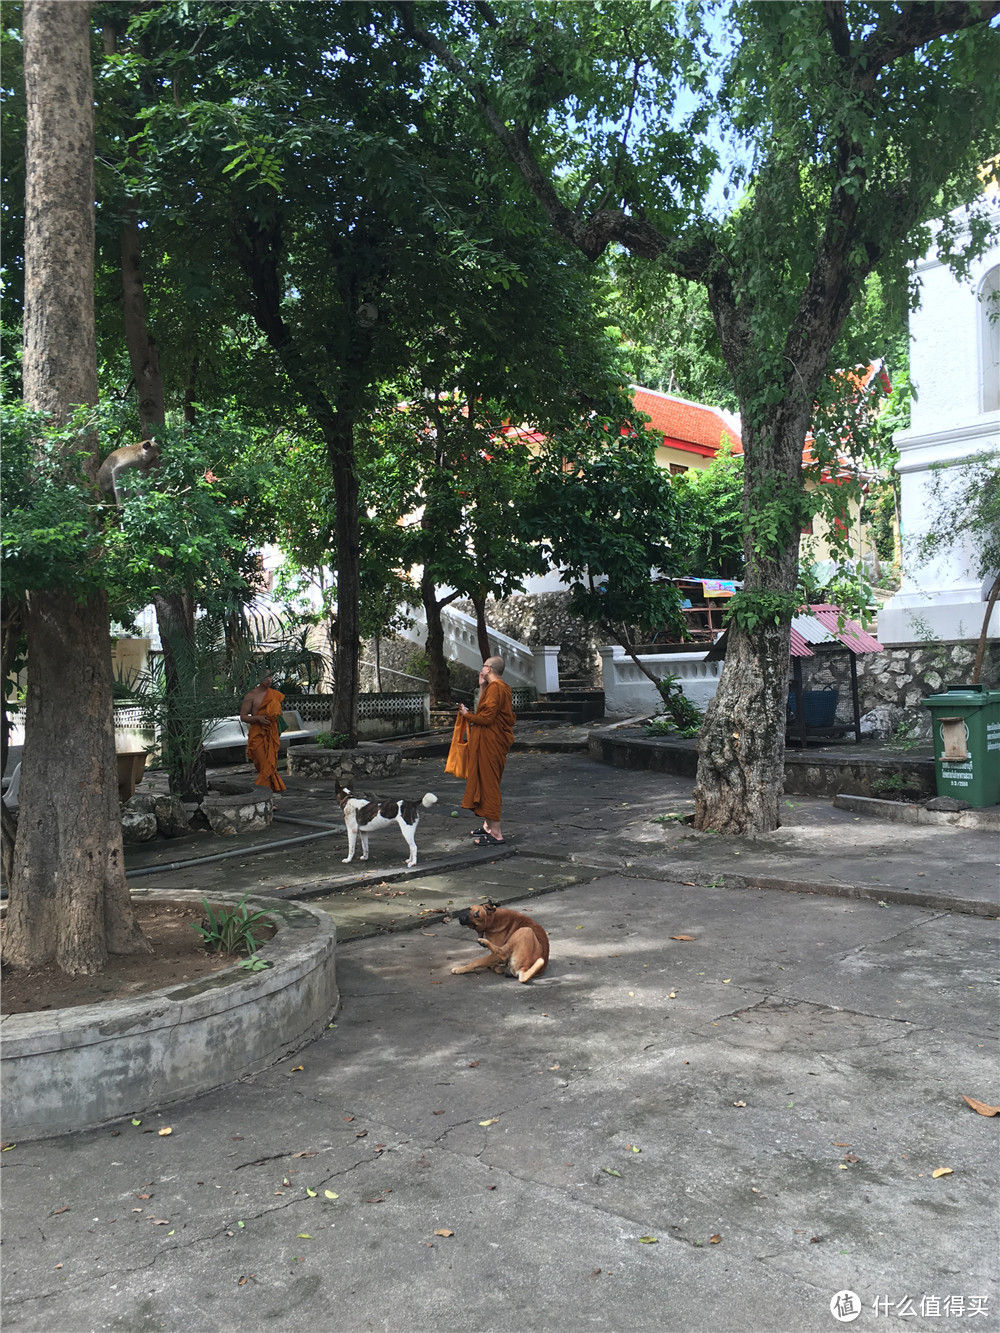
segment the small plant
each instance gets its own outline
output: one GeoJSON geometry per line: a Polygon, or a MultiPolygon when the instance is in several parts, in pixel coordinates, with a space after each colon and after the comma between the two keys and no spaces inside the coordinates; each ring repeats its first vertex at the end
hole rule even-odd
{"type": "Polygon", "coordinates": [[[684,695],[679,677],[668,675],[656,682],[664,706],[665,714],[654,719],[645,727],[646,735],[651,736],[673,735],[682,738],[690,738],[696,736],[700,730],[703,720],[702,711],[684,695]]]}
{"type": "MultiPolygon", "coordinates": [[[[191,923],[191,927],[202,934],[207,951],[230,954],[247,954],[246,963],[251,962],[257,953],[258,941],[254,932],[273,927],[273,922],[263,910],[252,911],[245,906],[247,894],[240,901],[231,912],[221,909],[215,914],[206,899],[202,898],[202,905],[206,913],[206,919],[199,924],[191,923]]],[[[261,970],[257,966],[250,970],[261,970]]]]}
{"type": "Polygon", "coordinates": [[[340,733],[320,732],[316,735],[314,743],[322,748],[335,749],[342,749],[346,747],[349,739],[346,733],[340,733]]]}
{"type": "Polygon", "coordinates": [[[237,966],[253,972],[264,970],[272,967],[272,963],[261,958],[255,953],[248,957],[240,960],[237,966]]]}

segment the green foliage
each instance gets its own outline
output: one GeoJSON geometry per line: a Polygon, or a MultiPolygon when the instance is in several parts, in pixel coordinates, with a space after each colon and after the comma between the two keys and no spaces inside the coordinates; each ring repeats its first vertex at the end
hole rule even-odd
{"type": "Polygon", "coordinates": [[[344,733],[318,732],[314,738],[314,742],[318,747],[334,750],[344,749],[349,744],[349,737],[344,733]]]}
{"type": "Polygon", "coordinates": [[[731,598],[725,612],[725,622],[735,624],[748,633],[752,633],[763,626],[789,623],[803,602],[802,590],[788,593],[745,589],[731,598]]]}
{"type": "Polygon", "coordinates": [[[639,422],[633,429],[625,402],[619,402],[617,413],[594,414],[557,433],[531,464],[535,485],[522,513],[522,521],[570,589],[570,613],[624,635],[628,643],[633,627],[644,633],[671,626],[680,631],[679,593],[668,578],[686,572],[679,564],[678,551],[685,550],[687,514],[667,473],[654,462],[655,443],[639,422]]]}
{"type": "Polygon", "coordinates": [[[691,469],[675,478],[673,484],[687,513],[686,544],[670,543],[686,574],[710,578],[741,579],[743,571],[743,456],[734,453],[727,446],[722,448],[706,469],[691,469]]]}
{"type": "Polygon", "coordinates": [[[233,910],[229,911],[220,907],[215,912],[205,898],[201,900],[207,917],[199,924],[192,923],[191,928],[200,933],[207,951],[234,955],[238,954],[255,955],[259,947],[258,938],[260,931],[273,927],[274,923],[264,910],[251,911],[246,905],[246,893],[233,910]]]}
{"type": "Polygon", "coordinates": [[[645,729],[648,736],[675,735],[684,738],[695,737],[700,730],[703,720],[702,711],[683,694],[680,678],[668,674],[657,680],[657,688],[664,706],[665,715],[654,719],[645,729]]]}

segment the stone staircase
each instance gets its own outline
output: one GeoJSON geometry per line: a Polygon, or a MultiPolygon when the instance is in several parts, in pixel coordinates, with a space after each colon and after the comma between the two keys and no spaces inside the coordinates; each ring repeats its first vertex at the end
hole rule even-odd
{"type": "Polygon", "coordinates": [[[605,698],[603,690],[584,686],[574,686],[568,683],[566,687],[539,697],[536,701],[518,710],[518,721],[527,723],[548,722],[570,725],[581,725],[604,716],[605,698]]]}

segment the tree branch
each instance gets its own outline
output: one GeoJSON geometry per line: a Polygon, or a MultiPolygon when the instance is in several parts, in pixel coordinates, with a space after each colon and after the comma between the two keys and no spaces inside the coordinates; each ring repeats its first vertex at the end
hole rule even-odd
{"type": "Polygon", "coordinates": [[[473,99],[487,125],[542,207],[557,234],[580,250],[589,260],[597,260],[613,241],[644,259],[666,256],[673,271],[687,278],[697,279],[703,276],[711,256],[712,248],[706,236],[685,239],[668,236],[646,220],[628,215],[621,209],[599,206],[586,218],[580,216],[560,199],[549,177],[531,152],[528,131],[518,123],[511,128],[499,112],[483,83],[476,78],[448,46],[427,30],[416,26],[414,0],[402,0],[396,6],[406,35],[433,55],[452,73],[473,99]]]}
{"type": "Polygon", "coordinates": [[[861,45],[855,61],[861,87],[866,90],[872,88],[881,70],[902,56],[917,50],[936,38],[988,22],[1000,13],[1000,0],[980,0],[976,3],[967,3],[963,0],[941,0],[933,5],[920,0],[910,0],[901,7],[901,12],[892,14],[885,26],[877,28],[861,45]]]}

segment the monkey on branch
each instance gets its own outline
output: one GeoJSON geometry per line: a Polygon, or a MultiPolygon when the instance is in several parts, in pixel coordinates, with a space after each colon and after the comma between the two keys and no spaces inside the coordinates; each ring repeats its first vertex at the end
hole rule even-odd
{"type": "Polygon", "coordinates": [[[113,497],[118,508],[122,508],[122,501],[118,486],[118,481],[122,473],[134,468],[144,475],[159,463],[161,451],[155,439],[151,437],[136,444],[122,447],[114,451],[103,460],[97,476],[97,484],[104,494],[113,497]]]}

